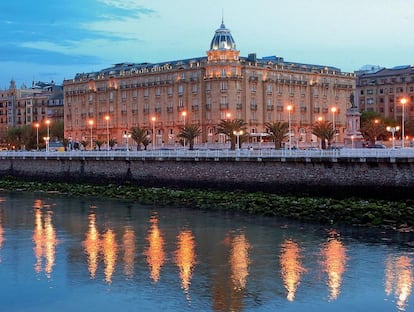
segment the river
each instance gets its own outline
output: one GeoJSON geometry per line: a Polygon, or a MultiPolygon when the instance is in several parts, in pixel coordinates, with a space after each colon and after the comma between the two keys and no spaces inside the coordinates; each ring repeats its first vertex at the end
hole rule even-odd
{"type": "Polygon", "coordinates": [[[255,311],[414,311],[413,284],[413,233],[388,233],[382,230],[347,229],[300,223],[281,219],[238,215],[215,211],[204,211],[173,207],[144,206],[128,201],[87,197],[73,197],[56,194],[15,192],[0,192],[0,311],[255,311]]]}

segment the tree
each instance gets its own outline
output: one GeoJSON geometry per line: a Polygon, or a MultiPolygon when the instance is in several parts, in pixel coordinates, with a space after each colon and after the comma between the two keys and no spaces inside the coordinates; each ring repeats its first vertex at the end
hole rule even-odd
{"type": "Polygon", "coordinates": [[[313,134],[318,137],[321,141],[321,146],[322,150],[327,148],[327,144],[325,143],[328,143],[328,148],[330,148],[332,140],[333,140],[335,133],[332,122],[326,121],[318,121],[313,125],[312,130],[312,134],[313,134]]]}
{"type": "Polygon", "coordinates": [[[230,148],[231,150],[235,150],[236,144],[236,136],[233,132],[239,132],[241,131],[246,132],[246,126],[247,124],[241,119],[234,119],[232,120],[221,120],[217,127],[217,134],[223,134],[227,136],[231,144],[230,148]]]}
{"type": "Polygon", "coordinates": [[[367,119],[362,124],[360,130],[362,134],[366,141],[370,142],[370,144],[375,144],[375,143],[379,137],[386,136],[387,134],[386,128],[382,120],[378,119],[367,119]]]}
{"type": "Polygon", "coordinates": [[[193,150],[194,148],[194,139],[201,135],[201,129],[196,125],[190,125],[182,128],[181,129],[179,135],[178,134],[179,137],[184,139],[188,142],[189,146],[189,150],[193,150]]]}
{"type": "Polygon", "coordinates": [[[101,150],[101,146],[105,143],[104,142],[103,140],[96,140],[94,141],[96,145],[97,146],[99,151],[101,150]]]}
{"type": "Polygon", "coordinates": [[[289,124],[286,122],[268,122],[264,124],[266,128],[269,132],[270,136],[274,142],[275,146],[275,149],[280,149],[283,141],[286,136],[289,135],[289,124]]]}
{"type": "Polygon", "coordinates": [[[147,131],[146,129],[134,127],[132,128],[131,129],[131,138],[136,142],[137,146],[137,151],[141,150],[141,145],[147,137],[148,136],[147,131]]]}
{"type": "Polygon", "coordinates": [[[110,149],[112,150],[115,145],[117,144],[117,140],[115,139],[110,139],[109,142],[110,149]]]}
{"type": "Polygon", "coordinates": [[[79,143],[83,146],[84,150],[86,150],[88,145],[89,145],[89,141],[85,140],[83,140],[79,143]]]}
{"type": "Polygon", "coordinates": [[[53,122],[53,120],[50,124],[50,132],[51,142],[53,138],[54,139],[59,141],[63,141],[64,135],[64,125],[63,121],[57,121],[53,122]]]}
{"type": "Polygon", "coordinates": [[[145,137],[142,143],[144,146],[144,150],[147,150],[147,148],[150,143],[150,141],[148,137],[145,137]]]}

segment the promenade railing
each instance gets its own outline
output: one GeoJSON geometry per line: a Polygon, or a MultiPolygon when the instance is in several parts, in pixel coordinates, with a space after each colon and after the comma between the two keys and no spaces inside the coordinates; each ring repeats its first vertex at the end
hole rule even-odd
{"type": "Polygon", "coordinates": [[[345,158],[414,158],[414,148],[394,149],[342,148],[344,149],[325,150],[313,149],[314,150],[284,149],[279,150],[267,148],[265,149],[238,149],[234,150],[224,149],[198,149],[194,150],[182,149],[161,149],[134,151],[121,150],[97,151],[74,150],[61,152],[57,151],[0,151],[0,159],[15,158],[31,159],[42,158],[57,158],[61,159],[82,158],[100,158],[109,158],[148,159],[156,159],[160,160],[167,159],[197,159],[212,159],[216,160],[225,159],[232,159],[236,160],[245,159],[259,160],[266,159],[272,159],[311,158],[324,158],[328,159],[345,158]]]}

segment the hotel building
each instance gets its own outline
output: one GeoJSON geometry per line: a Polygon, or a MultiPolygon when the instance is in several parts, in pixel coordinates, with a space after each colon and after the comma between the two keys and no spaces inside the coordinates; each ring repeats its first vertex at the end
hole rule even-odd
{"type": "Polygon", "coordinates": [[[98,139],[106,142],[108,134],[120,144],[125,141],[123,135],[133,127],[146,128],[150,136],[153,131],[157,146],[177,144],[179,130],[185,125],[194,124],[200,127],[202,134],[196,143],[209,143],[224,142],[225,138],[216,133],[216,127],[222,119],[243,119],[247,124],[252,143],[259,139],[262,133],[266,132],[265,122],[288,121],[289,116],[292,127],[292,143],[298,145],[316,142],[311,132],[312,125],[319,118],[334,122],[337,132],[337,142],[343,141],[344,130],[346,125],[346,110],[350,105],[350,96],[355,90],[356,76],[352,73],[344,73],[338,68],[322,65],[304,64],[286,61],[281,57],[274,56],[259,58],[253,52],[246,57],[241,57],[230,31],[223,23],[215,32],[206,56],[188,59],[155,63],[120,63],[96,72],[78,74],[72,79],[64,80],[65,124],[65,137],[75,140],[83,140],[98,139]],[[292,105],[292,111],[287,110],[288,105],[292,105]]]}

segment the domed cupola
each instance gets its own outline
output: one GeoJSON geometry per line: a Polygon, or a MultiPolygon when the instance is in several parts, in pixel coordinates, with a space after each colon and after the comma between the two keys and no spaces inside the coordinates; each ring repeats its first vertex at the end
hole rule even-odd
{"type": "Polygon", "coordinates": [[[234,50],[236,49],[236,45],[234,40],[231,34],[229,29],[226,28],[223,21],[222,22],[220,28],[215,31],[215,34],[211,42],[210,49],[211,50],[234,50]]]}

